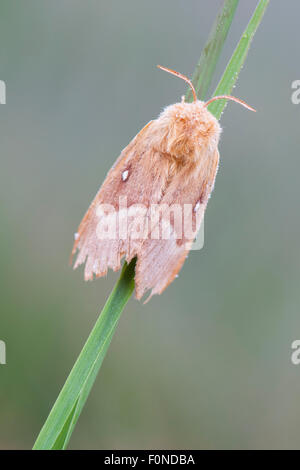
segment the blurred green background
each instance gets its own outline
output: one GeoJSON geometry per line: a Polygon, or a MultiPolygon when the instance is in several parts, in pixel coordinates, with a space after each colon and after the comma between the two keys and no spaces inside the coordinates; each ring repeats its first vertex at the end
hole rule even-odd
{"type": "MultiPolygon", "coordinates": [[[[231,103],[222,118],[221,164],[205,220],[205,244],[203,250],[192,252],[175,283],[145,306],[133,299],[126,308],[99,376],[71,440],[70,448],[130,449],[137,448],[201,449],[300,448],[300,366],[291,365],[291,341],[300,338],[300,313],[299,126],[300,106],[291,104],[291,82],[299,78],[299,1],[271,2],[254,42],[234,93],[257,108],[257,115],[231,103]]],[[[156,117],[163,107],[180,99],[185,90],[184,83],[156,69],[158,62],[191,76],[221,1],[189,0],[126,0],[50,0],[0,0],[0,78],[7,84],[7,105],[0,105],[1,167],[0,173],[1,221],[0,259],[1,297],[0,338],[7,344],[7,365],[0,365],[0,448],[30,448],[119,274],[110,273],[107,278],[85,284],[82,269],[73,272],[68,264],[75,230],[115,158],[146,122],[156,117]]],[[[241,1],[215,76],[217,82],[257,2],[241,1]]]]}

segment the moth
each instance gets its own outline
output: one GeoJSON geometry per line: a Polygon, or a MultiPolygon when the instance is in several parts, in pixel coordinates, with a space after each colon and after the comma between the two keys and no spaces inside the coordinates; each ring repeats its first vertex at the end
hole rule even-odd
{"type": "Polygon", "coordinates": [[[193,84],[186,76],[165,67],[158,67],[184,80],[191,87],[194,102],[186,103],[183,96],[181,102],[167,106],[156,119],[149,122],[124,149],[111,169],[86,213],[76,233],[72,254],[78,253],[74,269],[85,262],[84,278],[88,280],[106,275],[109,267],[115,271],[120,270],[123,257],[129,263],[133,258],[137,258],[135,272],[135,298],[140,299],[146,292],[151,291],[148,299],[155,294],[161,294],[177,275],[187,257],[196,234],[200,227],[210,195],[213,189],[219,162],[218,146],[221,130],[220,124],[207,108],[213,101],[221,99],[234,100],[252,111],[256,111],[240,99],[227,95],[215,96],[206,102],[198,100],[193,84]],[[182,223],[184,210],[189,216],[189,223],[182,223]],[[162,232],[167,232],[167,236],[161,236],[162,232]]]}

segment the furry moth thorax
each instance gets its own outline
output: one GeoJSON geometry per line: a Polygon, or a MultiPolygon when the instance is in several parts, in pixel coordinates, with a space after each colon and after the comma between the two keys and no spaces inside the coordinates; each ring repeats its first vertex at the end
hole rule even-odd
{"type": "Polygon", "coordinates": [[[156,121],[156,126],[160,131],[161,138],[160,147],[162,151],[171,156],[180,164],[199,161],[204,155],[211,154],[218,145],[221,129],[219,122],[208,110],[204,105],[204,102],[198,100],[192,103],[183,102],[167,106],[162,112],[156,121]]]}

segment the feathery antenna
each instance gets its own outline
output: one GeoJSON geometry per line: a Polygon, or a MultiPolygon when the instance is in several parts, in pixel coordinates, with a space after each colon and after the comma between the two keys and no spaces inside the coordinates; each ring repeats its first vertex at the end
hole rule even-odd
{"type": "Polygon", "coordinates": [[[254,112],[256,112],[256,110],[244,101],[240,99],[230,95],[218,95],[220,96],[215,96],[205,103],[204,106],[206,107],[211,103],[217,100],[221,99],[225,99],[234,101],[240,104],[246,108],[254,112]]]}
{"type": "Polygon", "coordinates": [[[160,65],[157,65],[158,68],[171,74],[177,77],[182,79],[187,83],[188,83],[191,89],[193,94],[194,102],[198,101],[197,100],[197,97],[195,89],[190,79],[180,73],[173,70],[160,65]]]}

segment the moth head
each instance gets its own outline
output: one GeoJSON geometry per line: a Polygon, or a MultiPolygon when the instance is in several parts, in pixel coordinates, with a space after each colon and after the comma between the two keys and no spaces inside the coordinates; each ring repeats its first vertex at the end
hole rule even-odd
{"type": "Polygon", "coordinates": [[[206,102],[198,100],[195,89],[190,79],[180,73],[158,65],[159,68],[172,74],[182,79],[188,83],[191,88],[194,100],[192,103],[186,103],[183,97],[181,102],[167,107],[160,116],[161,122],[165,130],[165,151],[179,161],[185,161],[188,159],[192,159],[196,160],[198,156],[208,151],[212,151],[217,146],[221,130],[218,120],[213,115],[207,108],[209,104],[216,100],[223,99],[232,100],[244,106],[250,110],[254,111],[256,110],[243,101],[230,95],[225,95],[215,96],[206,102]]]}

